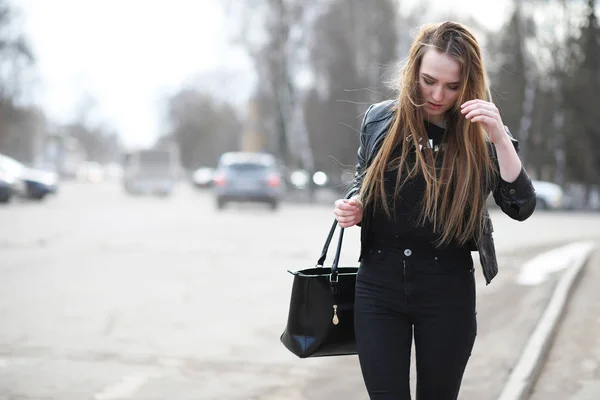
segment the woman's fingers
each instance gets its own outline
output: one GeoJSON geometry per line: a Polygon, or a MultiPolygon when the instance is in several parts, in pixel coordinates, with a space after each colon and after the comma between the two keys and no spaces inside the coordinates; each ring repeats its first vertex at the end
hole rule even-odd
{"type": "Polygon", "coordinates": [[[343,219],[342,221],[338,220],[338,225],[339,223],[340,227],[345,228],[350,227],[356,225],[357,221],[356,218],[352,217],[353,218],[343,219]]]}
{"type": "Polygon", "coordinates": [[[341,227],[344,228],[352,226],[356,224],[357,218],[360,211],[357,205],[355,200],[340,199],[335,201],[335,207],[333,211],[336,219],[341,227]]]}
{"type": "Polygon", "coordinates": [[[352,209],[356,207],[356,203],[352,200],[341,199],[337,200],[336,199],[335,205],[336,207],[344,210],[348,210],[352,209]]]}
{"type": "Polygon", "coordinates": [[[471,118],[477,115],[481,115],[490,117],[494,117],[496,115],[500,113],[494,103],[489,102],[481,100],[473,100],[464,103],[461,107],[461,113],[467,118],[471,118]]]}
{"type": "Polygon", "coordinates": [[[335,208],[334,210],[334,214],[339,217],[346,217],[353,216],[357,214],[358,210],[357,208],[351,209],[345,209],[335,208]]]}

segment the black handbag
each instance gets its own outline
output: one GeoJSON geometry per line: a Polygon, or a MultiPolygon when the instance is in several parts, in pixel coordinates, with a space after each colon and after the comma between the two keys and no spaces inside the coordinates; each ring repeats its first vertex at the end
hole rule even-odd
{"type": "Polygon", "coordinates": [[[356,278],[359,267],[338,267],[343,237],[344,229],[340,228],[339,238],[335,256],[331,267],[323,267],[329,246],[338,222],[334,221],[317,264],[314,268],[295,271],[287,271],[294,275],[287,323],[286,327],[280,339],[284,346],[290,351],[301,358],[327,356],[351,355],[356,354],[356,347],[354,327],[354,302],[356,278]]]}

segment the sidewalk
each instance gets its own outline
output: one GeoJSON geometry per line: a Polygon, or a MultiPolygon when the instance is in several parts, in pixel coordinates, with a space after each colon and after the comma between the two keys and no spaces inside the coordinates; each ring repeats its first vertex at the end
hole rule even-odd
{"type": "Polygon", "coordinates": [[[541,374],[534,389],[530,400],[600,400],[600,244],[592,254],[582,273],[580,281],[576,286],[562,322],[556,334],[555,339],[541,374]]]}

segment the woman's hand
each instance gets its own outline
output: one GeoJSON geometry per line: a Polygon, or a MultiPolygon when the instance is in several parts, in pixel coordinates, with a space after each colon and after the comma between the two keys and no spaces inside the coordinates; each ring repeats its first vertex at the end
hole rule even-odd
{"type": "Polygon", "coordinates": [[[495,146],[499,165],[501,178],[507,182],[514,182],[521,173],[522,165],[519,157],[509,137],[506,133],[504,127],[500,114],[496,106],[492,103],[482,100],[471,100],[464,103],[461,107],[461,111],[464,116],[472,122],[478,122],[482,124],[490,139],[495,146]]]}
{"type": "Polygon", "coordinates": [[[509,139],[504,129],[504,125],[498,109],[493,103],[478,99],[465,102],[461,107],[461,111],[465,118],[473,122],[481,123],[484,129],[487,133],[492,143],[496,144],[505,143],[509,139]]]}
{"type": "Polygon", "coordinates": [[[335,201],[334,215],[339,224],[343,228],[347,228],[356,225],[362,221],[363,213],[363,207],[358,200],[358,196],[355,196],[349,199],[339,199],[335,201]]]}

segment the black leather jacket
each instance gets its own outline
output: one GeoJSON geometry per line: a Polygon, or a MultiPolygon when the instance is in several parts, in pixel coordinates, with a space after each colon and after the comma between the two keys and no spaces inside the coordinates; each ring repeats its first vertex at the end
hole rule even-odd
{"type": "MultiPolygon", "coordinates": [[[[362,124],[355,176],[351,188],[346,194],[346,199],[359,193],[362,182],[363,171],[369,166],[380,147],[383,140],[391,124],[395,111],[396,100],[390,100],[371,105],[366,112],[362,124]]],[[[499,179],[497,185],[490,190],[496,203],[506,215],[515,220],[523,221],[533,214],[536,204],[535,190],[529,177],[523,167],[515,182],[509,183],[499,179]]],[[[498,267],[493,236],[493,226],[487,209],[485,209],[485,221],[482,236],[478,239],[474,237],[469,246],[472,251],[478,251],[486,284],[489,284],[498,272],[498,267]]],[[[365,211],[361,223],[361,261],[366,238],[370,229],[370,212],[365,211]]],[[[507,127],[506,131],[517,151],[519,150],[518,141],[513,138],[507,127]]],[[[493,160],[497,163],[495,147],[490,143],[490,153],[493,160]]]]}

